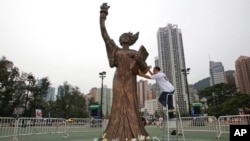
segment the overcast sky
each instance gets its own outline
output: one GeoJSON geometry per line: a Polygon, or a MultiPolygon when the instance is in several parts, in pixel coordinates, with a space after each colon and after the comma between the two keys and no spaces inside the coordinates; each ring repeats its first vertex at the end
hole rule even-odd
{"type": "MultiPolygon", "coordinates": [[[[111,88],[113,76],[115,68],[110,68],[108,62],[104,42],[101,36],[99,24],[99,16],[100,6],[103,2],[107,2],[111,6],[106,23],[107,29],[110,36],[119,45],[118,39],[121,34],[125,32],[140,32],[139,39],[130,49],[139,49],[140,45],[144,45],[150,54],[146,61],[150,65],[154,66],[154,59],[157,55],[157,40],[156,35],[159,27],[165,27],[168,23],[177,24],[182,33],[186,62],[186,66],[191,68],[188,80],[191,84],[209,76],[209,59],[213,61],[220,61],[223,63],[225,70],[235,70],[235,60],[241,55],[250,56],[250,0],[105,0],[4,0],[0,0],[0,56],[4,56],[23,72],[32,73],[36,78],[48,77],[54,87],[61,86],[65,80],[73,86],[78,86],[83,93],[88,93],[91,87],[101,87],[101,80],[99,77],[99,72],[106,71],[107,75],[104,80],[104,84],[111,88]]],[[[155,83],[150,80],[149,83],[155,83]]],[[[138,77],[138,80],[143,78],[138,77]]]]}

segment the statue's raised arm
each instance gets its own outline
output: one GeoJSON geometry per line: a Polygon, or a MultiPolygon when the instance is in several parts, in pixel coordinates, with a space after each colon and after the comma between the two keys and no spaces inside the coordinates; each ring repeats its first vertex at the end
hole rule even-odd
{"type": "Polygon", "coordinates": [[[116,51],[118,47],[115,45],[114,41],[110,38],[106,29],[105,24],[106,18],[108,14],[108,9],[111,7],[106,4],[108,3],[103,3],[100,8],[101,8],[100,13],[100,25],[102,37],[105,43],[107,53],[109,61],[110,67],[111,67],[115,66],[113,56],[116,51]]]}
{"type": "Polygon", "coordinates": [[[110,40],[110,38],[107,32],[105,25],[106,18],[108,14],[108,9],[111,7],[106,4],[108,3],[103,3],[100,8],[101,8],[100,13],[100,24],[102,36],[105,42],[108,40],[110,40]]]}

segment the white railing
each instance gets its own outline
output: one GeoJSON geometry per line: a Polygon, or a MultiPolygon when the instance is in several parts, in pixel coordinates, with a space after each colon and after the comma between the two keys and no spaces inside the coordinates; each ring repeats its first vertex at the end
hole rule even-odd
{"type": "MultiPolygon", "coordinates": [[[[28,118],[22,117],[17,119],[9,117],[0,117],[0,139],[6,137],[13,138],[13,141],[17,141],[19,136],[39,134],[62,134],[64,138],[68,137],[70,133],[79,132],[86,133],[84,132],[89,132],[104,131],[107,125],[108,121],[103,121],[95,119],[85,118],[71,118],[71,120],[67,120],[63,118],[28,118]]],[[[250,115],[230,115],[228,116],[221,116],[217,119],[216,117],[212,116],[187,117],[182,117],[182,123],[184,131],[199,132],[208,132],[215,133],[217,138],[221,138],[223,133],[229,133],[229,129],[230,125],[245,125],[250,124],[250,115]]]]}
{"type": "Polygon", "coordinates": [[[19,118],[17,122],[18,130],[18,135],[23,135],[40,134],[57,133],[66,133],[66,124],[65,119],[61,118],[19,118]]]}
{"type": "Polygon", "coordinates": [[[0,138],[3,137],[14,137],[15,135],[15,124],[16,120],[15,118],[5,117],[0,117],[0,138]]]}
{"type": "Polygon", "coordinates": [[[218,119],[219,134],[218,134],[217,138],[220,138],[223,133],[229,133],[230,129],[230,125],[250,125],[250,116],[249,114],[247,115],[232,115],[224,116],[220,116],[218,119]]]}
{"type": "Polygon", "coordinates": [[[199,116],[197,117],[182,117],[181,120],[182,118],[183,129],[184,131],[201,132],[208,132],[215,133],[215,137],[218,136],[218,122],[215,116],[199,116]]]}

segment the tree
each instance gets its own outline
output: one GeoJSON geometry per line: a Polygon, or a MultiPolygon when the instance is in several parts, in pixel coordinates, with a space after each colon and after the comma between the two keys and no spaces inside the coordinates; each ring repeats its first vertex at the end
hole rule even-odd
{"type": "MultiPolygon", "coordinates": [[[[35,111],[36,109],[40,109],[44,111],[45,111],[46,106],[48,106],[48,104],[44,101],[43,97],[46,97],[48,93],[48,88],[49,90],[50,83],[47,77],[43,78],[39,81],[40,83],[34,86],[30,89],[32,93],[32,100],[30,101],[30,105],[29,114],[30,112],[31,116],[35,116],[35,111]]],[[[44,114],[45,115],[47,115],[46,111],[44,114]]]]}
{"type": "Polygon", "coordinates": [[[43,107],[40,105],[45,105],[45,103],[42,98],[42,96],[45,96],[49,87],[50,83],[47,77],[41,79],[39,84],[38,86],[37,81],[34,76],[30,73],[22,73],[20,76],[19,70],[18,68],[14,66],[13,62],[12,62],[8,60],[4,57],[3,56],[1,60],[0,58],[0,112],[0,116],[12,116],[13,114],[14,109],[18,107],[24,107],[24,111],[23,116],[34,116],[36,105],[37,106],[43,107]]]}
{"type": "Polygon", "coordinates": [[[238,114],[238,108],[242,108],[247,105],[247,102],[250,101],[250,96],[246,94],[237,93],[237,89],[235,85],[233,84],[229,84],[221,83],[205,89],[199,93],[200,98],[201,97],[205,97],[207,100],[208,108],[206,112],[210,115],[212,115],[218,117],[224,115],[234,115],[238,114]]]}
{"type": "Polygon", "coordinates": [[[81,118],[86,117],[88,116],[87,107],[85,100],[85,99],[79,90],[79,88],[77,87],[73,87],[69,84],[66,82],[65,81],[64,85],[59,87],[60,91],[56,101],[56,103],[54,111],[56,115],[64,118],[75,117],[81,118]]]}
{"type": "Polygon", "coordinates": [[[209,107],[207,111],[209,115],[212,115],[217,117],[225,115],[238,115],[239,113],[238,108],[244,108],[250,100],[250,95],[246,94],[238,93],[237,94],[233,96],[229,99],[220,104],[215,106],[209,107]]]}
{"type": "Polygon", "coordinates": [[[220,83],[222,84],[217,84],[213,86],[205,88],[204,90],[200,91],[199,95],[200,97],[204,97],[208,100],[207,101],[208,106],[214,106],[218,105],[222,103],[228,99],[229,99],[234,95],[237,93],[237,89],[235,85],[234,84],[230,84],[220,83]]]}
{"type": "Polygon", "coordinates": [[[13,63],[5,58],[6,57],[2,57],[2,59],[0,59],[0,112],[0,116],[7,116],[12,115],[14,107],[15,107],[17,103],[16,103],[14,98],[15,92],[17,86],[16,83],[18,79],[19,75],[19,71],[17,67],[15,67],[13,63]]]}
{"type": "Polygon", "coordinates": [[[243,108],[244,110],[244,107],[248,106],[248,104],[250,100],[250,95],[248,94],[239,93],[235,95],[230,99],[228,100],[223,103],[222,111],[224,114],[225,115],[235,115],[239,113],[238,108],[243,108]]]}
{"type": "Polygon", "coordinates": [[[23,103],[24,107],[24,111],[23,115],[24,117],[28,117],[31,116],[30,109],[29,111],[30,102],[32,99],[32,92],[34,89],[36,81],[35,80],[34,76],[31,74],[23,73],[21,77],[21,81],[23,81],[24,87],[21,87],[25,90],[24,91],[22,98],[23,98],[22,100],[24,101],[22,101],[24,104],[23,103]]]}

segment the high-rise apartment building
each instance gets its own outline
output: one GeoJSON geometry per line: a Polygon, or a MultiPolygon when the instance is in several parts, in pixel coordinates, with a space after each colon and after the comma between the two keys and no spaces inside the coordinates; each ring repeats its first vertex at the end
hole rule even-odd
{"type": "Polygon", "coordinates": [[[137,82],[137,92],[138,102],[140,107],[144,107],[145,106],[144,103],[145,105],[145,100],[147,100],[149,96],[148,95],[148,89],[149,91],[148,86],[148,81],[146,80],[139,80],[141,81],[137,82]]]}
{"type": "Polygon", "coordinates": [[[162,106],[158,101],[158,99],[148,99],[150,100],[146,100],[145,103],[145,109],[147,109],[147,113],[150,115],[154,115],[156,111],[157,112],[161,110],[162,110],[162,106]]]}
{"type": "Polygon", "coordinates": [[[62,87],[61,85],[57,87],[57,93],[56,98],[60,97],[63,91],[63,85],[62,87]]]}
{"type": "Polygon", "coordinates": [[[185,60],[183,46],[182,35],[181,30],[177,28],[179,27],[176,25],[169,24],[166,26],[158,29],[157,35],[158,49],[158,53],[159,65],[164,73],[165,73],[170,80],[170,81],[175,87],[175,91],[176,101],[178,104],[181,112],[187,112],[189,107],[188,108],[187,89],[188,89],[186,84],[185,77],[182,72],[181,70],[186,68],[185,64],[185,60]]]}
{"type": "Polygon", "coordinates": [[[89,93],[91,95],[90,98],[93,98],[93,102],[98,102],[98,95],[97,94],[98,92],[96,87],[93,88],[92,87],[89,93]]]}
{"type": "Polygon", "coordinates": [[[113,96],[112,91],[112,89],[108,88],[107,85],[103,85],[103,89],[103,93],[101,91],[102,89],[100,88],[98,88],[98,103],[102,103],[102,110],[103,114],[104,117],[108,117],[110,113],[111,109],[113,96]],[[101,94],[103,94],[102,96],[102,102],[101,101],[101,94]]]}
{"type": "Polygon", "coordinates": [[[158,55],[156,58],[155,56],[155,66],[160,66],[159,61],[158,55]]]}
{"type": "Polygon", "coordinates": [[[217,85],[215,84],[225,83],[225,76],[224,67],[222,63],[221,62],[217,62],[211,61],[209,63],[210,68],[209,66],[210,78],[210,86],[217,85]]]}
{"type": "Polygon", "coordinates": [[[225,82],[229,84],[235,84],[235,71],[233,70],[227,70],[229,71],[225,71],[225,82]]]}
{"type": "Polygon", "coordinates": [[[243,93],[249,93],[250,95],[250,57],[246,56],[240,56],[236,61],[235,63],[237,84],[238,84],[239,91],[243,93]]]}

